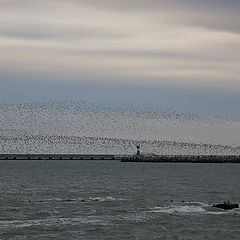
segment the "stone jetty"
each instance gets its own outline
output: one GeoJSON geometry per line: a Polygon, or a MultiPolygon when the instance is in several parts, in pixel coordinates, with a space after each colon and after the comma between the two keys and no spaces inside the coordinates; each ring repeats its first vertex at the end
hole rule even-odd
{"type": "Polygon", "coordinates": [[[149,155],[151,156],[145,155],[135,155],[121,159],[122,162],[142,162],[161,163],[240,163],[240,156],[238,155],[149,155]]]}
{"type": "Polygon", "coordinates": [[[161,163],[240,163],[240,155],[153,155],[146,155],[142,154],[138,155],[112,155],[108,154],[104,155],[98,154],[0,154],[0,160],[112,160],[124,162],[138,162],[161,163]]]}

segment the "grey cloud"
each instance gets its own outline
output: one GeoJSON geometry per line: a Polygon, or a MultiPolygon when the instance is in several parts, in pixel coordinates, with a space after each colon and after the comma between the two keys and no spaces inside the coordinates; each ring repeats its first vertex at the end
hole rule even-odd
{"type": "MultiPolygon", "coordinates": [[[[38,42],[28,45],[28,40],[23,43],[12,42],[8,49],[8,39],[4,40],[7,47],[2,50],[8,58],[9,71],[14,72],[14,64],[15,54],[12,50],[14,43],[16,48],[21,48],[21,52],[25,52],[26,63],[23,62],[21,66],[25,64],[27,70],[32,68],[26,65],[33,62],[39,57],[41,64],[48,69],[49,62],[45,61],[52,52],[57,53],[49,61],[54,62],[59,59],[57,54],[68,55],[104,55],[109,56],[104,66],[108,65],[106,71],[91,70],[99,67],[103,58],[95,59],[95,62],[89,62],[90,72],[82,72],[81,76],[75,73],[80,80],[90,78],[103,80],[107,78],[118,81],[117,64],[128,65],[124,61],[133,56],[133,63],[137,59],[144,60],[147,66],[151,62],[149,58],[169,58],[167,62],[176,66],[173,60],[194,60],[197,66],[197,60],[209,60],[214,62],[235,60],[235,66],[239,61],[239,52],[240,46],[238,42],[239,36],[235,36],[232,44],[233,37],[228,35],[228,39],[219,43],[215,40],[219,35],[212,39],[208,45],[208,36],[203,36],[202,40],[196,42],[192,49],[187,44],[182,47],[168,45],[167,36],[162,47],[157,44],[164,32],[157,32],[160,25],[166,25],[161,22],[164,18],[167,24],[164,29],[175,31],[180,24],[185,27],[194,26],[229,32],[240,33],[240,20],[239,15],[240,1],[227,0],[147,0],[117,0],[53,0],[49,1],[45,0],[38,1],[26,0],[0,0],[0,36],[12,38],[20,38],[38,40],[55,40],[59,41],[66,40],[67,44],[43,44],[38,42]],[[92,40],[86,47],[79,44],[72,44],[72,41],[83,38],[92,40]],[[127,37],[131,36],[128,41],[97,41],[104,39],[127,37]],[[81,18],[78,13],[79,8],[84,10],[84,6],[89,6],[85,15],[81,18]],[[39,50],[44,57],[44,61],[33,51],[25,51],[31,48],[39,50]],[[117,23],[111,21],[116,11],[117,23]],[[128,19],[133,21],[128,28],[127,24],[128,19]],[[109,12],[110,24],[106,24],[109,12]],[[104,24],[101,23],[100,17],[104,17],[104,24]],[[114,57],[119,58],[114,66],[114,57]],[[71,11],[73,11],[74,16],[71,20],[71,11]],[[142,24],[144,20],[148,21],[146,25],[142,24]],[[122,21],[127,16],[126,22],[122,21]],[[66,9],[67,15],[63,14],[66,9]],[[212,50],[216,43],[217,47],[212,50]],[[107,70],[109,74],[104,75],[107,70]],[[14,19],[9,18],[10,14],[14,19]],[[171,24],[176,25],[172,28],[171,24]],[[93,16],[90,11],[94,12],[93,16]],[[67,20],[66,22],[60,20],[67,20]]],[[[67,59],[60,59],[61,67],[60,73],[46,73],[49,77],[67,74],[65,80],[70,78],[67,59]]],[[[152,75],[147,76],[148,69],[141,66],[133,68],[136,73],[147,72],[141,80],[147,84],[152,75]]],[[[131,75],[127,74],[131,66],[119,68],[126,78],[131,82],[131,75]]],[[[2,52],[1,62],[3,62],[1,72],[7,65],[6,58],[2,52]]],[[[194,71],[190,77],[198,82],[202,80],[194,71]]],[[[186,30],[192,35],[201,33],[201,30],[194,31],[186,30]]],[[[218,82],[215,75],[209,77],[209,81],[218,82]]],[[[177,80],[184,82],[185,76],[175,76],[177,80]]],[[[205,67],[206,73],[210,63],[205,61],[205,67]]],[[[240,72],[233,72],[232,74],[236,79],[240,72]]],[[[229,85],[228,81],[231,76],[227,76],[225,86],[229,85]]],[[[193,67],[189,64],[188,68],[190,74],[193,67]]],[[[35,76],[39,75],[35,68],[35,76]]],[[[187,40],[194,42],[195,38],[187,40]]],[[[154,59],[157,67],[158,60],[154,59]]],[[[20,76],[16,73],[15,79],[20,76]]]]}
{"type": "Polygon", "coordinates": [[[240,7],[240,2],[237,0],[180,0],[147,0],[149,1],[143,0],[130,0],[132,1],[124,0],[120,1],[116,0],[104,0],[100,1],[96,0],[80,0],[82,1],[75,0],[70,1],[75,3],[75,4],[79,3],[83,3],[100,7],[105,8],[110,8],[118,10],[140,10],[142,9],[147,10],[151,9],[152,10],[169,9],[192,10],[200,10],[217,11],[221,10],[238,12],[238,8],[240,7]]]}
{"type": "Polygon", "coordinates": [[[50,53],[58,54],[66,56],[89,56],[93,57],[98,56],[105,57],[126,57],[124,58],[133,57],[138,57],[142,59],[148,59],[153,58],[158,59],[181,60],[187,61],[188,60],[197,61],[201,61],[219,63],[240,61],[240,54],[234,54],[237,48],[240,52],[240,46],[234,48],[233,50],[225,52],[221,52],[213,54],[206,52],[191,52],[172,50],[141,50],[142,49],[136,50],[129,49],[121,50],[113,50],[107,49],[101,50],[97,49],[91,50],[78,49],[74,48],[75,49],[63,48],[57,48],[50,46],[52,47],[46,47],[40,50],[50,53]]]}
{"type": "MultiPolygon", "coordinates": [[[[121,51],[113,50],[111,51],[106,51],[102,52],[97,51],[91,52],[94,54],[110,55],[121,56],[132,56],[139,57],[162,58],[183,59],[188,60],[186,59],[202,60],[206,60],[208,61],[213,60],[222,61],[239,60],[240,62],[240,56],[238,55],[214,54],[216,55],[209,54],[206,52],[191,53],[180,51],[162,51],[154,50],[156,51],[151,51],[137,50],[139,51],[129,50],[125,51],[123,50],[121,51]]],[[[85,53],[87,54],[91,54],[89,51],[85,53]]]]}
{"type": "Polygon", "coordinates": [[[169,10],[174,9],[181,10],[191,10],[211,12],[221,12],[224,16],[224,12],[231,12],[236,15],[239,11],[240,5],[240,0],[176,0],[130,0],[132,1],[126,0],[100,0],[102,1],[96,0],[50,0],[52,1],[43,0],[39,2],[38,1],[24,0],[18,1],[20,0],[2,0],[0,3],[1,8],[5,7],[6,8],[32,8],[41,6],[44,8],[55,5],[61,7],[64,5],[73,4],[80,6],[84,4],[98,8],[107,9],[114,9],[120,11],[125,10],[123,11],[156,10],[169,10]]]}
{"type": "Polygon", "coordinates": [[[240,33],[240,20],[239,16],[240,6],[240,1],[238,0],[193,0],[147,0],[149,1],[141,0],[133,0],[129,1],[125,0],[120,1],[106,0],[99,1],[97,0],[82,0],[81,2],[92,6],[96,6],[100,8],[110,8],[116,11],[125,11],[129,12],[134,11],[144,11],[146,14],[150,11],[159,11],[159,15],[167,15],[168,20],[180,24],[196,26],[229,32],[240,33]]]}
{"type": "Polygon", "coordinates": [[[5,37],[25,39],[40,40],[52,40],[56,39],[59,40],[77,40],[87,38],[107,39],[110,38],[120,38],[128,36],[129,34],[125,32],[115,31],[113,29],[109,29],[98,27],[97,28],[80,26],[78,27],[66,26],[68,27],[55,26],[33,25],[29,24],[28,26],[19,25],[5,26],[1,26],[0,32],[0,36],[5,37]]]}
{"type": "MultiPolygon", "coordinates": [[[[140,12],[144,15],[149,15],[151,18],[151,12],[158,13],[162,17],[163,15],[167,22],[187,26],[194,26],[212,29],[219,31],[223,31],[236,33],[240,34],[240,17],[239,19],[240,4],[240,0],[166,0],[130,0],[100,0],[55,0],[49,1],[45,0],[39,1],[22,0],[20,5],[19,0],[1,0],[0,7],[1,11],[5,10],[10,10],[23,11],[31,13],[43,11],[50,8],[63,9],[67,6],[71,8],[77,8],[85,5],[104,11],[114,11],[127,13],[131,14],[133,12],[140,12]]],[[[58,33],[51,32],[48,37],[56,35],[58,33]]],[[[99,33],[104,36],[108,35],[108,33],[99,33]]],[[[93,33],[82,33],[89,35],[93,35],[93,33]]],[[[34,33],[35,36],[42,35],[40,34],[34,33]]],[[[159,23],[156,19],[156,25],[159,23]]]]}

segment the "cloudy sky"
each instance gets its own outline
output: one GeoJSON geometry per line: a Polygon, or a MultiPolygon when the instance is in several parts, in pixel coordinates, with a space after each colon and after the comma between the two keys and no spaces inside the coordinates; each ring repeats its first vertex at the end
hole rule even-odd
{"type": "Polygon", "coordinates": [[[7,102],[30,101],[41,99],[65,99],[86,98],[107,101],[126,101],[146,102],[183,110],[239,114],[240,92],[240,0],[232,0],[120,0],[43,0],[39,1],[27,0],[0,0],[0,102],[7,102]]]}

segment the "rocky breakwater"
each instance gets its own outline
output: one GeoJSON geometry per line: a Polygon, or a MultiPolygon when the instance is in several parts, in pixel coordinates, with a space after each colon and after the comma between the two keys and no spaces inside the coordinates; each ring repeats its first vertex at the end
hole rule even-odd
{"type": "Polygon", "coordinates": [[[134,155],[126,157],[121,160],[123,162],[154,162],[165,163],[163,162],[170,163],[240,163],[240,156],[238,155],[156,155],[152,154],[154,155],[134,155]]]}

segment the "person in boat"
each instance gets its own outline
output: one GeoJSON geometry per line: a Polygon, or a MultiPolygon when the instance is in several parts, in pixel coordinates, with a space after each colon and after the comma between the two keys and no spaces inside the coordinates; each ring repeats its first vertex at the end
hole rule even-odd
{"type": "Polygon", "coordinates": [[[239,208],[239,204],[232,204],[228,199],[227,203],[225,200],[222,204],[215,204],[211,207],[214,207],[226,210],[231,210],[235,208],[239,208]]]}

